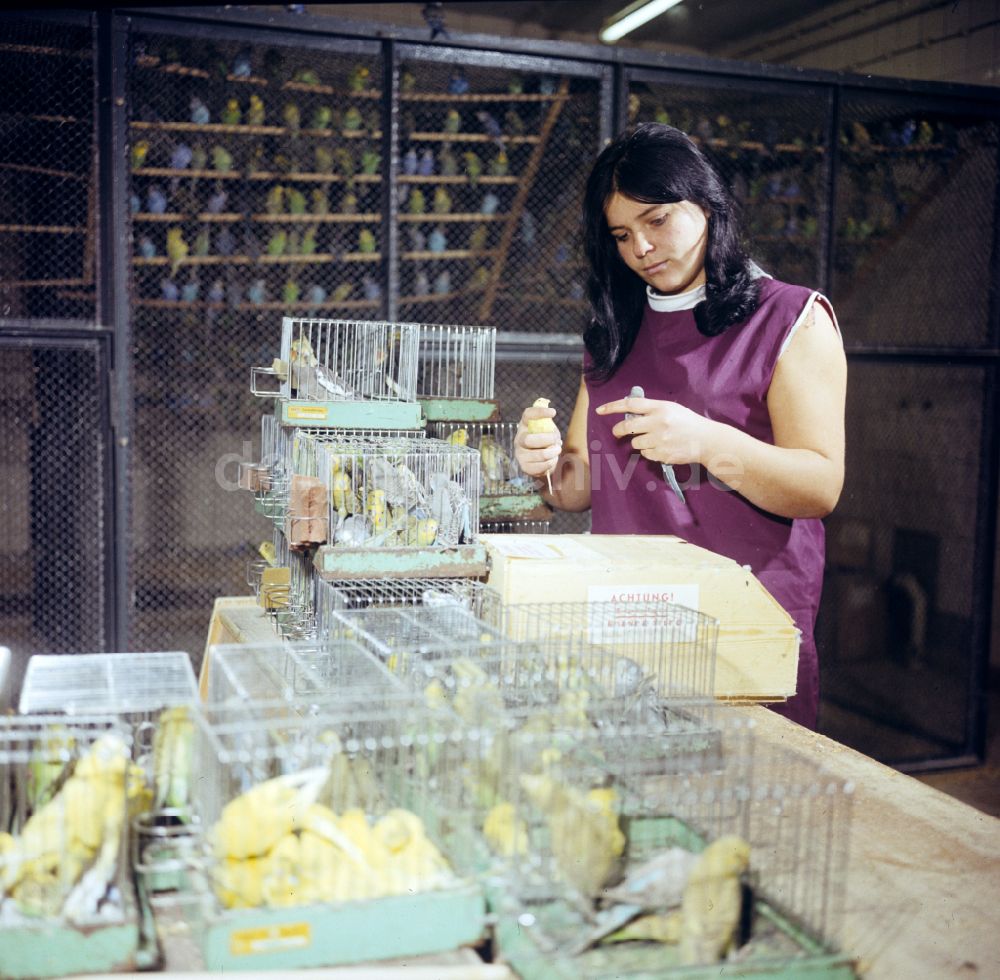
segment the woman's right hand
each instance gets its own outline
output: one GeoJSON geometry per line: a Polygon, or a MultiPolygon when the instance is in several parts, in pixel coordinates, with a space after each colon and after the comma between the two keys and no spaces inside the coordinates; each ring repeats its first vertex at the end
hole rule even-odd
{"type": "Polygon", "coordinates": [[[524,410],[518,424],[514,442],[515,459],[523,472],[530,477],[542,478],[554,470],[562,450],[562,438],[560,432],[552,422],[552,428],[547,431],[530,432],[528,422],[544,419],[553,419],[556,413],[553,408],[531,405],[524,410]]]}

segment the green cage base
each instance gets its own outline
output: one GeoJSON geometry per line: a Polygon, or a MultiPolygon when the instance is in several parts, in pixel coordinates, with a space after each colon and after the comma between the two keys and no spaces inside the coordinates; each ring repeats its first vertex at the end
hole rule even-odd
{"type": "Polygon", "coordinates": [[[429,422],[455,422],[484,423],[500,421],[499,405],[496,401],[480,399],[464,399],[430,398],[419,401],[425,419],[429,422]]]}
{"type": "Polygon", "coordinates": [[[318,967],[431,954],[478,943],[485,930],[485,901],[479,886],[470,883],[447,889],[338,905],[313,905],[296,908],[242,910],[223,913],[206,924],[201,941],[206,971],[268,970],[318,967]]]}
{"type": "Polygon", "coordinates": [[[134,908],[127,911],[125,921],[81,928],[50,920],[41,920],[37,924],[20,924],[0,930],[0,976],[9,980],[58,977],[74,974],[132,972],[137,968],[136,957],[139,941],[138,922],[134,908]]]}
{"type": "Polygon", "coordinates": [[[332,581],[348,579],[430,577],[482,577],[488,573],[487,553],[484,545],[478,543],[447,548],[349,548],[327,545],[318,547],[314,559],[314,565],[321,578],[332,581]]]}
{"type": "Polygon", "coordinates": [[[480,522],[498,521],[503,522],[534,521],[547,521],[551,519],[553,512],[538,493],[531,492],[523,494],[499,494],[480,497],[480,522]]]}
{"type": "MultiPolygon", "coordinates": [[[[850,957],[836,952],[773,907],[763,895],[755,895],[750,936],[734,959],[696,966],[680,965],[678,946],[640,941],[599,945],[573,957],[559,949],[576,939],[587,926],[580,912],[560,897],[533,902],[520,901],[495,877],[486,889],[487,905],[495,916],[495,953],[524,980],[611,980],[618,977],[633,980],[712,980],[719,977],[780,978],[784,980],[857,980],[850,957]],[[534,923],[528,926],[521,920],[525,912],[531,913],[534,923]]],[[[669,839],[675,845],[700,852],[706,843],[694,829],[671,816],[624,816],[630,849],[669,839]]]]}
{"type": "Polygon", "coordinates": [[[358,429],[421,430],[425,424],[419,403],[395,401],[341,401],[315,402],[282,400],[278,407],[278,417],[281,424],[286,426],[358,429]]]}

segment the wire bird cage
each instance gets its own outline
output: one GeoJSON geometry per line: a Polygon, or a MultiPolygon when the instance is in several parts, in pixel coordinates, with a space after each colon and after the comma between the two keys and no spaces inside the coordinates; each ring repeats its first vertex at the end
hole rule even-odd
{"type": "Polygon", "coordinates": [[[396,576],[416,575],[449,577],[485,574],[485,550],[477,543],[479,515],[479,464],[477,451],[438,440],[380,439],[358,437],[317,444],[319,474],[328,489],[329,543],[318,550],[315,562],[322,576],[333,578],[371,578],[383,573],[396,576]]]}
{"type": "Polygon", "coordinates": [[[40,716],[0,718],[0,824],[3,828],[0,886],[0,974],[7,978],[35,977],[127,969],[134,962],[138,941],[138,918],[125,850],[128,816],[144,797],[143,781],[130,764],[130,735],[111,718],[40,716]]]}
{"type": "Polygon", "coordinates": [[[253,367],[250,388],[259,397],[278,398],[280,422],[287,425],[359,429],[382,428],[418,429],[424,426],[416,396],[418,325],[375,321],[283,318],[280,355],[269,367],[253,367]]]}
{"type": "Polygon", "coordinates": [[[499,954],[523,977],[716,976],[723,967],[763,976],[786,976],[791,964],[816,976],[851,977],[849,962],[836,948],[846,879],[852,786],[791,752],[756,749],[752,729],[726,708],[714,715],[720,742],[717,754],[685,756],[656,775],[636,771],[628,746],[600,733],[563,730],[543,741],[508,738],[503,757],[505,780],[497,783],[497,802],[482,823],[485,839],[506,861],[494,869],[488,894],[497,917],[495,938],[499,954]],[[816,826],[829,827],[830,834],[816,836],[816,826]]]}
{"type": "Polygon", "coordinates": [[[435,324],[419,324],[419,368],[417,378],[417,396],[421,403],[425,417],[430,421],[449,420],[487,421],[496,418],[499,408],[494,400],[494,383],[496,348],[496,331],[494,327],[435,324]]]}
{"type": "Polygon", "coordinates": [[[295,703],[303,713],[312,710],[317,703],[331,698],[352,699],[366,692],[382,692],[400,687],[399,683],[380,661],[359,645],[348,640],[318,643],[307,641],[255,644],[222,644],[213,646],[210,652],[212,669],[209,679],[208,700],[214,704],[248,704],[255,702],[285,701],[295,703]]]}
{"type": "Polygon", "coordinates": [[[497,525],[513,525],[517,533],[529,533],[536,525],[545,529],[552,512],[538,491],[539,482],[524,474],[516,462],[514,444],[517,428],[517,422],[468,423],[450,422],[438,422],[431,425],[431,435],[458,445],[466,445],[479,451],[482,494],[480,505],[480,519],[483,526],[489,524],[489,531],[495,531],[497,525]],[[522,522],[532,527],[521,527],[522,522]]]}
{"type": "Polygon", "coordinates": [[[291,702],[256,702],[235,707],[209,706],[199,718],[197,809],[206,834],[201,872],[207,901],[203,946],[206,968],[214,970],[246,964],[239,952],[254,952],[254,967],[305,967],[434,952],[477,942],[484,930],[484,901],[478,885],[455,872],[440,849],[446,819],[427,805],[445,771],[457,765],[467,739],[450,714],[399,701],[398,690],[380,697],[368,688],[364,705],[344,699],[340,705],[326,705],[316,714],[301,715],[291,702]],[[249,932],[261,928],[301,937],[301,941],[244,949],[249,932]]]}

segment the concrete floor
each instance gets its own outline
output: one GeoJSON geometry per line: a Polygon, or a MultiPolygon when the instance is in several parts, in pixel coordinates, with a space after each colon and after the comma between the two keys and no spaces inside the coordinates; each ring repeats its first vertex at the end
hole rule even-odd
{"type": "Polygon", "coordinates": [[[1000,676],[994,672],[988,694],[988,724],[984,764],[973,767],[939,772],[917,776],[921,781],[942,791],[988,814],[1000,817],[1000,676]]]}

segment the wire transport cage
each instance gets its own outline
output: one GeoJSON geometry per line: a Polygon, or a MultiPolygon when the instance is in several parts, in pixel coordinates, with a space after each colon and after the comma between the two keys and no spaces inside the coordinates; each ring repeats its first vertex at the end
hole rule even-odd
{"type": "Polygon", "coordinates": [[[426,803],[447,770],[457,765],[467,738],[448,713],[430,710],[411,699],[401,702],[397,694],[363,704],[325,705],[305,715],[289,700],[208,706],[199,718],[197,812],[205,831],[203,851],[193,871],[206,895],[202,944],[207,969],[246,967],[248,953],[255,968],[318,966],[435,952],[477,942],[485,927],[485,904],[479,885],[453,868],[440,845],[445,822],[424,817],[434,813],[426,803]],[[248,938],[262,929],[298,937],[295,942],[248,946],[248,938]]]}
{"type": "Polygon", "coordinates": [[[142,774],[131,762],[133,748],[129,731],[114,719],[80,714],[72,717],[43,715],[0,717],[0,824],[3,828],[0,888],[0,975],[13,978],[49,976],[128,969],[135,964],[139,937],[137,905],[132,885],[126,843],[129,817],[147,796],[142,774]]]}
{"type": "Polygon", "coordinates": [[[283,425],[359,429],[382,428],[421,429],[424,424],[416,397],[418,325],[379,321],[282,318],[280,356],[269,366],[251,368],[251,391],[258,397],[278,399],[277,413],[283,425]]]}

